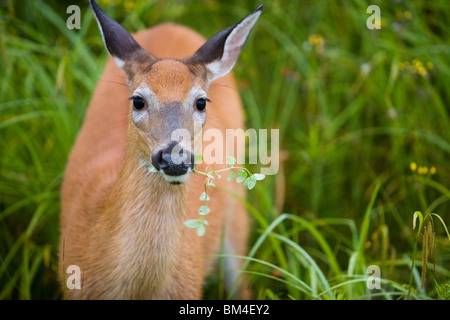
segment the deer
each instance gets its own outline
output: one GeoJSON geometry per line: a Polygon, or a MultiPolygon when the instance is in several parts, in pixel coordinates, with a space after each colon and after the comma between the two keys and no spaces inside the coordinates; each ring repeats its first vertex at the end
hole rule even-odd
{"type": "MultiPolygon", "coordinates": [[[[263,9],[261,5],[240,21],[207,39],[186,26],[165,22],[132,35],[117,22],[108,16],[94,0],[90,0],[90,5],[109,56],[93,94],[80,130],[70,153],[62,183],[61,198],[59,260],[60,279],[67,299],[201,299],[206,276],[217,266],[220,254],[241,256],[246,254],[250,221],[242,200],[246,195],[242,185],[222,179],[208,193],[211,212],[208,217],[208,231],[201,237],[182,223],[188,219],[198,217],[198,208],[202,205],[199,195],[205,190],[204,177],[193,172],[194,168],[206,169],[207,161],[197,162],[192,148],[195,124],[200,124],[203,132],[211,128],[222,131],[244,127],[243,107],[232,70],[250,34],[263,9]],[[68,289],[65,282],[66,268],[71,265],[78,266],[81,273],[81,288],[68,289]],[[181,128],[191,134],[191,140],[173,138],[173,133],[181,128]]],[[[247,290],[243,285],[239,270],[243,260],[228,256],[225,260],[225,283],[229,291],[232,283],[239,284],[235,298],[245,298],[247,290]]],[[[214,168],[226,167],[225,152],[223,162],[214,164],[214,168]]],[[[234,150],[244,147],[236,142],[234,150]]]]}

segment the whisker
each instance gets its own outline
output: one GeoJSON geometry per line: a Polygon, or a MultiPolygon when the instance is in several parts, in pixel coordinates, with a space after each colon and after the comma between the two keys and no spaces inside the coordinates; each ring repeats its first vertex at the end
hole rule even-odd
{"type": "Polygon", "coordinates": [[[210,88],[210,91],[216,89],[221,88],[225,88],[230,89],[236,92],[240,92],[239,91],[236,87],[229,85],[221,83],[213,83],[210,88]]]}

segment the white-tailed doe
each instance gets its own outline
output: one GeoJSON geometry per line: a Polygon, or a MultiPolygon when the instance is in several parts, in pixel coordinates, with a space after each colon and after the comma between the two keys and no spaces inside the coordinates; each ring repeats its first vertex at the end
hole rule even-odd
{"type": "MultiPolygon", "coordinates": [[[[186,228],[182,223],[188,219],[198,217],[198,208],[203,204],[199,198],[204,190],[204,177],[190,173],[194,167],[193,141],[173,140],[172,132],[184,128],[194,140],[194,125],[200,123],[205,129],[216,128],[222,130],[244,128],[244,122],[241,104],[234,80],[230,73],[244,46],[250,31],[262,12],[262,6],[237,23],[223,30],[205,42],[201,36],[185,27],[167,23],[142,31],[132,36],[114,20],[107,16],[94,0],[90,3],[102,35],[105,46],[111,56],[96,87],[81,130],[72,151],[66,169],[62,192],[60,255],[61,280],[65,277],[64,267],[75,265],[81,269],[81,289],[64,289],[68,299],[201,299],[204,278],[217,262],[217,253],[245,255],[248,223],[245,209],[239,198],[246,195],[241,185],[222,179],[216,183],[217,187],[208,191],[211,212],[208,217],[209,227],[205,236],[199,237],[193,229],[186,228]],[[152,165],[157,172],[148,171],[152,165]]],[[[241,262],[237,259],[226,258],[225,271],[229,285],[235,281],[241,262]]],[[[244,297],[244,289],[236,297],[244,297]]],[[[244,147],[236,144],[235,149],[244,147]]]]}

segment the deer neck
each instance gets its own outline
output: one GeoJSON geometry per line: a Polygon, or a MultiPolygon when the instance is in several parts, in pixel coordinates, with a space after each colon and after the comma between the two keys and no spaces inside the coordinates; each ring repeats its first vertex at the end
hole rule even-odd
{"type": "Polygon", "coordinates": [[[128,286],[121,289],[131,298],[164,298],[165,287],[170,283],[175,273],[175,269],[179,262],[183,224],[186,219],[187,197],[186,183],[179,185],[170,185],[160,174],[148,172],[149,163],[141,157],[129,143],[118,178],[108,199],[110,204],[108,215],[111,217],[108,228],[113,239],[112,256],[115,260],[116,270],[115,278],[120,280],[120,286],[128,286]],[[158,294],[158,296],[148,296],[149,293],[158,294]]]}

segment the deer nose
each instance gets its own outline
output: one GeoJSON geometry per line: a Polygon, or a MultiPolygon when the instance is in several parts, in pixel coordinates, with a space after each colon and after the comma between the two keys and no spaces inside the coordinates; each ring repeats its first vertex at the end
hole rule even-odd
{"type": "Polygon", "coordinates": [[[166,175],[173,176],[179,176],[187,173],[189,169],[193,170],[194,166],[194,155],[191,151],[181,147],[177,142],[172,142],[165,148],[159,149],[152,152],[151,159],[153,166],[158,170],[162,170],[166,175]]]}

